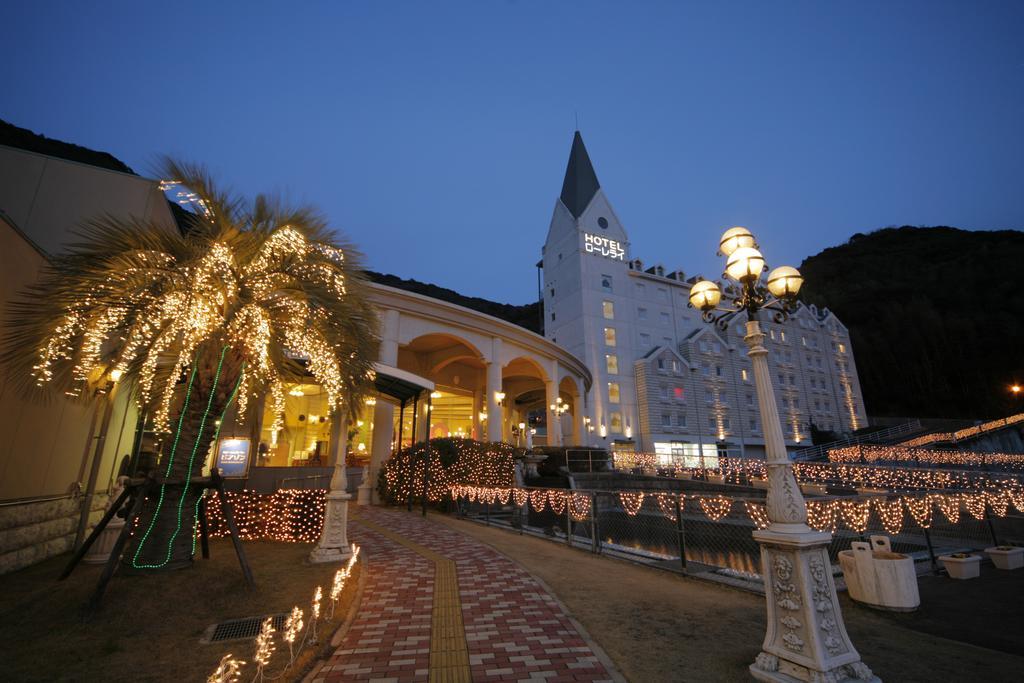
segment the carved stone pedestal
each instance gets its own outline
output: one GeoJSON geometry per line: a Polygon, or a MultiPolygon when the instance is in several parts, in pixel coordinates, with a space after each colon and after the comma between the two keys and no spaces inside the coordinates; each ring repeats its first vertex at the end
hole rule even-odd
{"type": "Polygon", "coordinates": [[[357,489],[357,505],[370,505],[372,500],[372,486],[369,465],[363,467],[362,477],[362,481],[360,485],[357,489]]]}
{"type": "Polygon", "coordinates": [[[831,537],[829,533],[810,530],[799,533],[775,530],[771,528],[752,534],[761,546],[762,568],[766,591],[768,622],[763,649],[749,669],[752,676],[759,681],[828,683],[859,682],[880,683],[878,679],[862,661],[847,634],[840,611],[827,550],[831,537]]]}
{"type": "Polygon", "coordinates": [[[347,513],[348,501],[352,498],[349,494],[342,491],[332,491],[327,494],[325,513],[324,526],[318,545],[310,554],[309,561],[315,563],[338,562],[347,561],[353,553],[347,538],[347,513]]]}

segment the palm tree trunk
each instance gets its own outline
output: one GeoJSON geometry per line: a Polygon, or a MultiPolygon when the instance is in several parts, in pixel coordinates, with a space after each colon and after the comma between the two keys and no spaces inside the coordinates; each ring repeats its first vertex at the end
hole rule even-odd
{"type": "Polygon", "coordinates": [[[138,570],[171,569],[190,566],[194,555],[197,503],[205,489],[189,482],[191,478],[199,477],[218,429],[218,424],[233,395],[242,367],[240,357],[229,349],[209,346],[200,350],[196,369],[189,371],[189,381],[181,387],[179,402],[184,403],[172,425],[172,432],[164,442],[159,466],[160,484],[152,490],[143,505],[138,524],[123,558],[125,565],[138,570]]]}

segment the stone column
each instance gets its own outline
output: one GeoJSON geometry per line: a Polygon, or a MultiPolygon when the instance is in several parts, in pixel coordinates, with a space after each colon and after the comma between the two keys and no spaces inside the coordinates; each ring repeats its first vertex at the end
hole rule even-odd
{"type": "Polygon", "coordinates": [[[558,446],[562,445],[561,432],[561,417],[557,410],[552,409],[553,405],[557,406],[558,389],[556,381],[552,380],[545,381],[546,397],[547,435],[548,446],[558,446]]]}
{"type": "MultiPolygon", "coordinates": [[[[390,458],[392,444],[394,437],[394,406],[378,397],[373,413],[373,425],[370,464],[366,479],[370,485],[372,493],[371,498],[372,502],[379,502],[376,490],[377,477],[384,462],[390,458]]],[[[398,355],[398,339],[400,316],[398,310],[388,309],[380,313],[381,329],[381,339],[379,353],[379,362],[396,368],[398,355]]]]}
{"type": "Polygon", "coordinates": [[[795,479],[785,445],[772,386],[763,334],[756,319],[747,322],[746,341],[752,363],[765,440],[768,487],[767,514],[770,523],[767,529],[752,534],[761,546],[762,572],[765,584],[768,619],[767,631],[761,652],[748,670],[755,679],[780,683],[807,681],[840,683],[844,681],[879,681],[862,661],[847,634],[840,610],[827,550],[832,534],[812,530],[807,524],[806,504],[795,479]]]}
{"type": "Polygon", "coordinates": [[[472,438],[481,441],[485,439],[481,429],[482,424],[480,418],[480,414],[483,410],[484,401],[483,400],[483,393],[479,390],[475,390],[473,394],[472,411],[472,438]]]}
{"type": "Polygon", "coordinates": [[[346,457],[347,453],[348,409],[347,405],[338,411],[334,418],[331,435],[334,469],[327,495],[322,534],[317,546],[310,554],[310,562],[317,563],[346,561],[352,553],[347,537],[347,514],[348,502],[351,498],[347,491],[346,457]]]}
{"type": "Polygon", "coordinates": [[[487,363],[486,390],[487,412],[488,416],[487,425],[487,441],[503,441],[503,426],[504,422],[503,409],[497,400],[496,393],[502,391],[502,372],[501,357],[502,343],[500,339],[493,339],[491,360],[487,363]]]}

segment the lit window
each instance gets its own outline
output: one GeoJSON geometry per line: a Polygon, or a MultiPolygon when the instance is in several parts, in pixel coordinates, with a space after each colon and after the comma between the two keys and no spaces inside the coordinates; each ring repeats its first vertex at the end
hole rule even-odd
{"type": "Polygon", "coordinates": [[[614,319],[614,306],[613,302],[605,300],[603,303],[603,315],[605,319],[614,319]]]}
{"type": "Polygon", "coordinates": [[[679,361],[673,359],[672,364],[672,369],[674,373],[679,373],[680,371],[680,365],[679,361]]]}
{"type": "Polygon", "coordinates": [[[801,336],[801,338],[802,346],[807,347],[808,345],[806,336],[801,336]]]}
{"type": "Polygon", "coordinates": [[[674,396],[676,400],[681,402],[685,400],[683,388],[678,386],[673,389],[674,396]]]}
{"type": "Polygon", "coordinates": [[[622,433],[622,416],[620,412],[610,412],[610,431],[617,433],[622,433]]]}
{"type": "Polygon", "coordinates": [[[604,335],[605,345],[612,347],[616,347],[616,331],[614,328],[606,327],[604,329],[604,335]]]}
{"type": "Polygon", "coordinates": [[[786,334],[784,330],[780,330],[780,337],[782,342],[785,342],[786,340],[786,334]]]}
{"type": "Polygon", "coordinates": [[[618,382],[608,382],[608,390],[609,402],[617,404],[620,403],[620,390],[618,382]]]}
{"type": "Polygon", "coordinates": [[[618,367],[617,356],[613,354],[606,354],[606,369],[608,374],[618,374],[618,367]]]}
{"type": "Polygon", "coordinates": [[[838,344],[838,349],[840,353],[845,353],[846,349],[845,344],[841,343],[838,344]]]}
{"type": "Polygon", "coordinates": [[[749,380],[749,374],[747,369],[741,369],[741,377],[744,382],[750,381],[749,380]]]}
{"type": "Polygon", "coordinates": [[[774,341],[776,338],[774,329],[770,328],[769,333],[770,339],[774,341]]]}
{"type": "Polygon", "coordinates": [[[613,281],[612,276],[603,274],[601,277],[601,287],[603,291],[609,292],[613,292],[613,281]]]}

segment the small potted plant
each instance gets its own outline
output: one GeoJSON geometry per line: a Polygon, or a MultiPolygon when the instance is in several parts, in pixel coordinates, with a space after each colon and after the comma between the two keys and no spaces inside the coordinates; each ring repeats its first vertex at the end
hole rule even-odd
{"type": "Polygon", "coordinates": [[[1005,570],[1012,570],[1024,567],[1024,547],[1002,545],[988,548],[984,550],[996,567],[1005,570]]]}
{"type": "Polygon", "coordinates": [[[959,579],[968,579],[977,578],[980,573],[980,566],[981,556],[962,552],[949,555],[943,555],[938,558],[943,564],[950,578],[959,579]]]}
{"type": "Polygon", "coordinates": [[[707,473],[707,480],[708,482],[721,484],[725,482],[725,475],[721,472],[712,470],[707,473]]]}

